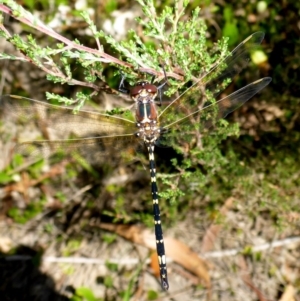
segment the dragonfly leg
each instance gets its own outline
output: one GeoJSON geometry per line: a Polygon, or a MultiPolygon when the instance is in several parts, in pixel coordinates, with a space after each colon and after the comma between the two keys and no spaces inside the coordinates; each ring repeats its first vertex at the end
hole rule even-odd
{"type": "Polygon", "coordinates": [[[119,91],[125,94],[129,94],[130,92],[130,90],[126,88],[124,83],[125,79],[125,76],[122,72],[121,74],[121,79],[119,84],[118,91],[119,91]]]}
{"type": "Polygon", "coordinates": [[[162,104],[162,88],[166,85],[168,81],[165,69],[163,65],[162,64],[162,68],[164,73],[164,82],[162,84],[157,87],[159,94],[159,101],[158,105],[161,106],[162,104]]]}

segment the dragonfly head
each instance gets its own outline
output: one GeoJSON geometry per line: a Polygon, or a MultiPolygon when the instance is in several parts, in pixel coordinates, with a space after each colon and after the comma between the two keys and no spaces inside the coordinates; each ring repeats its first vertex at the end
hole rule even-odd
{"type": "Polygon", "coordinates": [[[145,102],[153,101],[156,98],[158,89],[157,88],[154,84],[149,83],[151,82],[144,81],[143,81],[136,83],[131,89],[130,94],[131,98],[136,101],[145,102]]]}

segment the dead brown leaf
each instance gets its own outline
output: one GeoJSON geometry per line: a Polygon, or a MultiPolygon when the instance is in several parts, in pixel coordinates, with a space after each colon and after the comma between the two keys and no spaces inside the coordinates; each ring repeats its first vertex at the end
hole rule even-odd
{"type": "Polygon", "coordinates": [[[245,284],[256,293],[257,296],[260,301],[270,301],[264,295],[254,284],[249,274],[247,265],[246,261],[243,256],[240,256],[239,259],[239,264],[241,271],[241,277],[245,284]]]}
{"type": "MultiPolygon", "coordinates": [[[[167,257],[172,258],[174,262],[178,263],[187,270],[196,275],[199,279],[203,280],[207,288],[210,288],[211,284],[207,265],[203,259],[202,259],[194,252],[187,246],[181,242],[175,239],[166,237],[168,238],[164,238],[167,257]]],[[[114,232],[123,237],[135,243],[145,246],[150,249],[155,250],[156,248],[155,239],[154,234],[147,229],[142,229],[141,227],[134,225],[118,225],[101,223],[99,227],[106,230],[114,232]]],[[[156,275],[159,270],[156,266],[151,266],[154,270],[156,275]]],[[[157,262],[156,252],[155,254],[155,261],[157,262]]]]}
{"type": "MultiPolygon", "coordinates": [[[[208,252],[214,249],[215,240],[216,240],[222,228],[222,225],[216,224],[212,224],[206,231],[204,236],[202,240],[202,245],[201,252],[203,253],[208,252]]],[[[234,200],[235,199],[231,197],[227,199],[221,209],[220,212],[224,216],[227,212],[232,206],[234,200]]]]}
{"type": "Polygon", "coordinates": [[[158,278],[160,277],[160,273],[159,264],[157,258],[157,253],[153,251],[152,253],[151,251],[150,262],[150,266],[152,270],[154,275],[155,275],[157,279],[158,278]]]}
{"type": "Polygon", "coordinates": [[[291,285],[287,285],[283,294],[279,300],[280,301],[295,301],[295,288],[291,285]]]}

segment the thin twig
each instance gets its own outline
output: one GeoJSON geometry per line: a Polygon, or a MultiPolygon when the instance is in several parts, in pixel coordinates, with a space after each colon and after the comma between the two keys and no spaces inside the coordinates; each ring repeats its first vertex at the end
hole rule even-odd
{"type": "MultiPolygon", "coordinates": [[[[6,6],[0,3],[0,11],[4,12],[17,20],[41,32],[42,32],[51,37],[62,42],[71,48],[83,51],[89,53],[93,54],[97,57],[100,57],[99,61],[106,63],[112,63],[126,67],[132,69],[133,65],[126,62],[122,61],[99,50],[90,48],[73,42],[70,40],[60,35],[50,28],[48,27],[40,21],[35,19],[34,22],[28,18],[17,16],[19,15],[14,15],[13,10],[6,6]]],[[[151,73],[157,76],[163,76],[163,72],[159,70],[159,72],[154,69],[148,68],[139,68],[140,71],[144,73],[151,73]]],[[[173,72],[168,72],[166,76],[181,80],[183,80],[183,77],[173,72]]]]}
{"type": "MultiPolygon", "coordinates": [[[[288,238],[281,240],[274,241],[270,243],[260,244],[262,245],[253,246],[251,249],[252,252],[256,252],[268,250],[287,245],[293,244],[300,243],[300,237],[290,237],[292,238],[288,238]]],[[[234,256],[242,252],[243,251],[242,247],[241,249],[235,249],[219,251],[204,253],[200,255],[205,258],[220,258],[230,256],[234,256]]]]}
{"type": "MultiPolygon", "coordinates": [[[[107,263],[107,259],[90,258],[82,257],[60,257],[46,256],[41,260],[48,263],[62,263],[85,264],[99,264],[104,265],[107,263]]],[[[251,247],[253,252],[263,251],[273,249],[279,247],[300,243],[300,237],[293,237],[287,238],[282,240],[274,241],[270,243],[263,244],[251,247]]],[[[231,249],[233,250],[228,250],[213,252],[209,252],[201,254],[201,258],[219,258],[231,256],[235,256],[244,249],[231,249]]],[[[113,258],[108,260],[111,262],[122,265],[131,264],[137,264],[139,260],[136,258],[129,258],[117,259],[113,258]]],[[[13,255],[11,256],[7,256],[5,260],[28,260],[32,259],[32,256],[24,255],[13,255]]],[[[167,262],[172,262],[172,260],[168,259],[167,262]]],[[[150,262],[150,259],[145,262],[148,263],[150,262]]]]}

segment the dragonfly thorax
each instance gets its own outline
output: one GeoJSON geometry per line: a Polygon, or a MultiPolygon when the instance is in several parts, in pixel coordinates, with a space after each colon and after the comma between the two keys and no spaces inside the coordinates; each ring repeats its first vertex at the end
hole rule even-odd
{"type": "Polygon", "coordinates": [[[137,135],[141,140],[143,140],[146,145],[153,144],[159,138],[161,134],[161,130],[158,125],[156,121],[152,121],[152,122],[141,123],[137,123],[138,130],[137,135]]]}
{"type": "Polygon", "coordinates": [[[145,142],[146,144],[153,143],[157,140],[160,135],[160,130],[158,122],[158,115],[155,102],[154,101],[157,95],[157,87],[149,82],[143,81],[145,82],[139,82],[132,88],[131,93],[131,98],[135,101],[136,105],[136,124],[138,128],[137,136],[145,142]]]}

